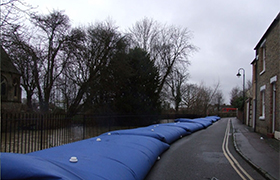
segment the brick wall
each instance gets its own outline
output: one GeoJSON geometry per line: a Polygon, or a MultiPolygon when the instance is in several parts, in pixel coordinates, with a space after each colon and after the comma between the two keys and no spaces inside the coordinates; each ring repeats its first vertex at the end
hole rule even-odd
{"type": "Polygon", "coordinates": [[[280,40],[279,42],[280,36],[280,24],[278,19],[277,25],[273,27],[267,35],[265,39],[262,38],[262,41],[260,45],[256,50],[256,52],[258,55],[258,60],[256,61],[258,70],[257,75],[257,81],[256,93],[257,101],[256,124],[256,131],[261,132],[259,133],[267,134],[272,132],[272,118],[273,108],[272,104],[273,100],[272,99],[273,87],[271,83],[271,78],[277,77],[277,81],[275,82],[276,88],[276,117],[275,130],[280,131],[279,127],[280,125],[279,120],[280,122],[280,104],[279,106],[280,98],[280,40]],[[261,90],[260,92],[261,87],[265,87],[265,117],[262,119],[260,119],[261,109],[262,106],[261,101],[261,90]],[[263,72],[263,63],[262,65],[263,57],[263,48],[265,48],[265,69],[263,72]]]}

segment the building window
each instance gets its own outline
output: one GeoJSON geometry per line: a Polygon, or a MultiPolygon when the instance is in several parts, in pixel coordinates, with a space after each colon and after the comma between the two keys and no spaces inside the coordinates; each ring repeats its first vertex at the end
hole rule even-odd
{"type": "Polygon", "coordinates": [[[260,74],[263,74],[265,71],[266,57],[266,44],[265,46],[266,40],[264,40],[261,45],[260,47],[261,53],[260,63],[261,67],[260,70],[261,70],[260,74]]]}
{"type": "Polygon", "coordinates": [[[2,97],[7,96],[7,82],[6,77],[5,79],[2,75],[1,77],[1,95],[2,97]]]}
{"type": "Polygon", "coordinates": [[[277,95],[276,90],[276,86],[277,76],[273,76],[270,80],[271,86],[272,93],[271,91],[272,97],[272,128],[271,132],[274,133],[276,129],[275,130],[276,124],[276,118],[277,120],[276,115],[276,93],[277,95]]]}
{"type": "Polygon", "coordinates": [[[260,90],[260,119],[264,120],[265,118],[265,90],[266,86],[265,85],[261,87],[260,90]]]}
{"type": "Polygon", "coordinates": [[[263,47],[262,48],[262,71],[265,71],[265,67],[266,57],[266,50],[265,46],[263,47]]]}
{"type": "Polygon", "coordinates": [[[14,93],[14,97],[17,97],[18,95],[18,82],[16,78],[13,80],[14,93]]]}

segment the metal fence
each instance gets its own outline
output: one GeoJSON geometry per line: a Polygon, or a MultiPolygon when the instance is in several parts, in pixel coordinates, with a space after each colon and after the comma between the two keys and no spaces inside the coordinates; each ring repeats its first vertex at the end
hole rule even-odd
{"type": "Polygon", "coordinates": [[[93,137],[112,130],[121,129],[134,128],[138,126],[133,120],[138,118],[129,116],[104,116],[82,115],[78,115],[68,120],[65,115],[45,114],[21,114],[1,114],[1,152],[27,153],[57,146],[81,140],[93,137]],[[121,123],[117,121],[122,118],[121,123]]]}

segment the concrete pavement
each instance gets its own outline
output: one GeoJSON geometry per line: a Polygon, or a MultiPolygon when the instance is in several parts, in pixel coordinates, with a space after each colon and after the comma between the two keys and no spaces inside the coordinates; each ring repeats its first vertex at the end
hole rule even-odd
{"type": "Polygon", "coordinates": [[[270,179],[275,180],[280,179],[280,156],[279,152],[280,142],[275,139],[268,138],[264,135],[256,133],[249,127],[243,124],[236,118],[232,118],[233,134],[234,147],[239,154],[247,161],[258,171],[266,177],[266,179],[270,179]]]}

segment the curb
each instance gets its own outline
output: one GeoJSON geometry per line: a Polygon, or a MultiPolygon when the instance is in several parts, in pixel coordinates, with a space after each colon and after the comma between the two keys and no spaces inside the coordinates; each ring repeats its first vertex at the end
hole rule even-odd
{"type": "Polygon", "coordinates": [[[234,147],[238,154],[240,154],[241,157],[245,160],[254,168],[264,177],[269,180],[278,180],[275,178],[266,171],[264,170],[260,167],[251,161],[247,156],[243,154],[241,150],[239,148],[236,142],[235,133],[235,129],[231,120],[231,125],[233,130],[232,135],[233,133],[233,139],[234,147]]]}

